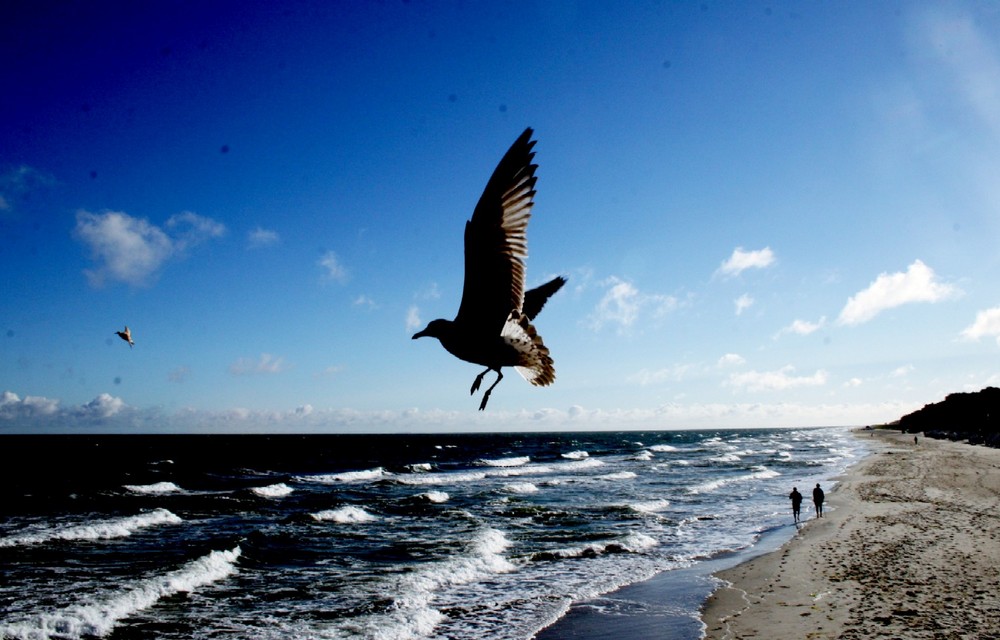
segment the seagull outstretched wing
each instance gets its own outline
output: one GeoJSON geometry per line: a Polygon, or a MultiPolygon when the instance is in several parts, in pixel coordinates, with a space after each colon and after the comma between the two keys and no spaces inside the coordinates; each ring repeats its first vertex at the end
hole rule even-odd
{"type": "Polygon", "coordinates": [[[492,175],[465,229],[465,276],[462,300],[455,321],[464,327],[474,327],[485,335],[495,336],[500,334],[511,311],[521,312],[524,296],[525,259],[527,255],[526,231],[532,208],[536,182],[532,134],[532,128],[527,128],[505,154],[492,175]]]}

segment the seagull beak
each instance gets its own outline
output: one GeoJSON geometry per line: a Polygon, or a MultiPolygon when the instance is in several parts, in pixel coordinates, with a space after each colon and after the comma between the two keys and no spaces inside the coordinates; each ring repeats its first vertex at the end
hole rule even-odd
{"type": "Polygon", "coordinates": [[[425,337],[427,334],[425,329],[415,334],[410,338],[413,339],[417,339],[421,337],[425,337]]]}

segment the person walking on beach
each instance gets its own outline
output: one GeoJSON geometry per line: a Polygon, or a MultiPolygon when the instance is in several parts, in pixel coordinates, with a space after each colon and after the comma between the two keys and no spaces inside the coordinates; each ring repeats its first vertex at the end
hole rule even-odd
{"type": "Polygon", "coordinates": [[[813,499],[816,512],[816,517],[823,517],[823,503],[825,495],[818,482],[813,490],[813,499]]]}
{"type": "Polygon", "coordinates": [[[792,502],[792,506],[794,521],[797,524],[800,520],[800,509],[803,498],[802,494],[797,491],[797,487],[793,487],[793,491],[788,495],[792,502]]]}

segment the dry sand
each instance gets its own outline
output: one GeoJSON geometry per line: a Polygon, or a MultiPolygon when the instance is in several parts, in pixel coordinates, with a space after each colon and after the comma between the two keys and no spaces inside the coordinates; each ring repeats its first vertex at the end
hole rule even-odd
{"type": "Polygon", "coordinates": [[[904,639],[1000,639],[1000,450],[922,438],[914,445],[913,435],[879,431],[872,441],[876,452],[849,470],[835,490],[827,493],[825,518],[814,519],[809,491],[804,489],[803,516],[809,518],[795,537],[779,550],[716,574],[724,583],[707,602],[702,614],[709,640],[783,640],[899,638],[904,639]]]}

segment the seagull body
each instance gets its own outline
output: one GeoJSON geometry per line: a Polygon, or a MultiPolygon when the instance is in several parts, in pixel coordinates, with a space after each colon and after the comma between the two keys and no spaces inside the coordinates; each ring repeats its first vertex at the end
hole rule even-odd
{"type": "Polygon", "coordinates": [[[495,371],[498,379],[485,391],[479,410],[484,410],[493,389],[503,377],[501,367],[513,367],[533,386],[548,386],[555,378],[553,362],[546,347],[531,322],[551,296],[565,284],[566,279],[560,276],[532,290],[524,291],[524,260],[527,256],[526,231],[535,193],[532,131],[529,127],[513,144],[497,166],[465,228],[465,280],[460,308],[454,320],[436,319],[415,335],[413,339],[427,336],[437,338],[445,349],[460,359],[487,367],[474,381],[470,393],[478,391],[486,372],[495,371]]]}
{"type": "Polygon", "coordinates": [[[129,344],[131,349],[134,345],[129,327],[126,325],[123,331],[117,331],[115,332],[118,336],[129,344]]]}

